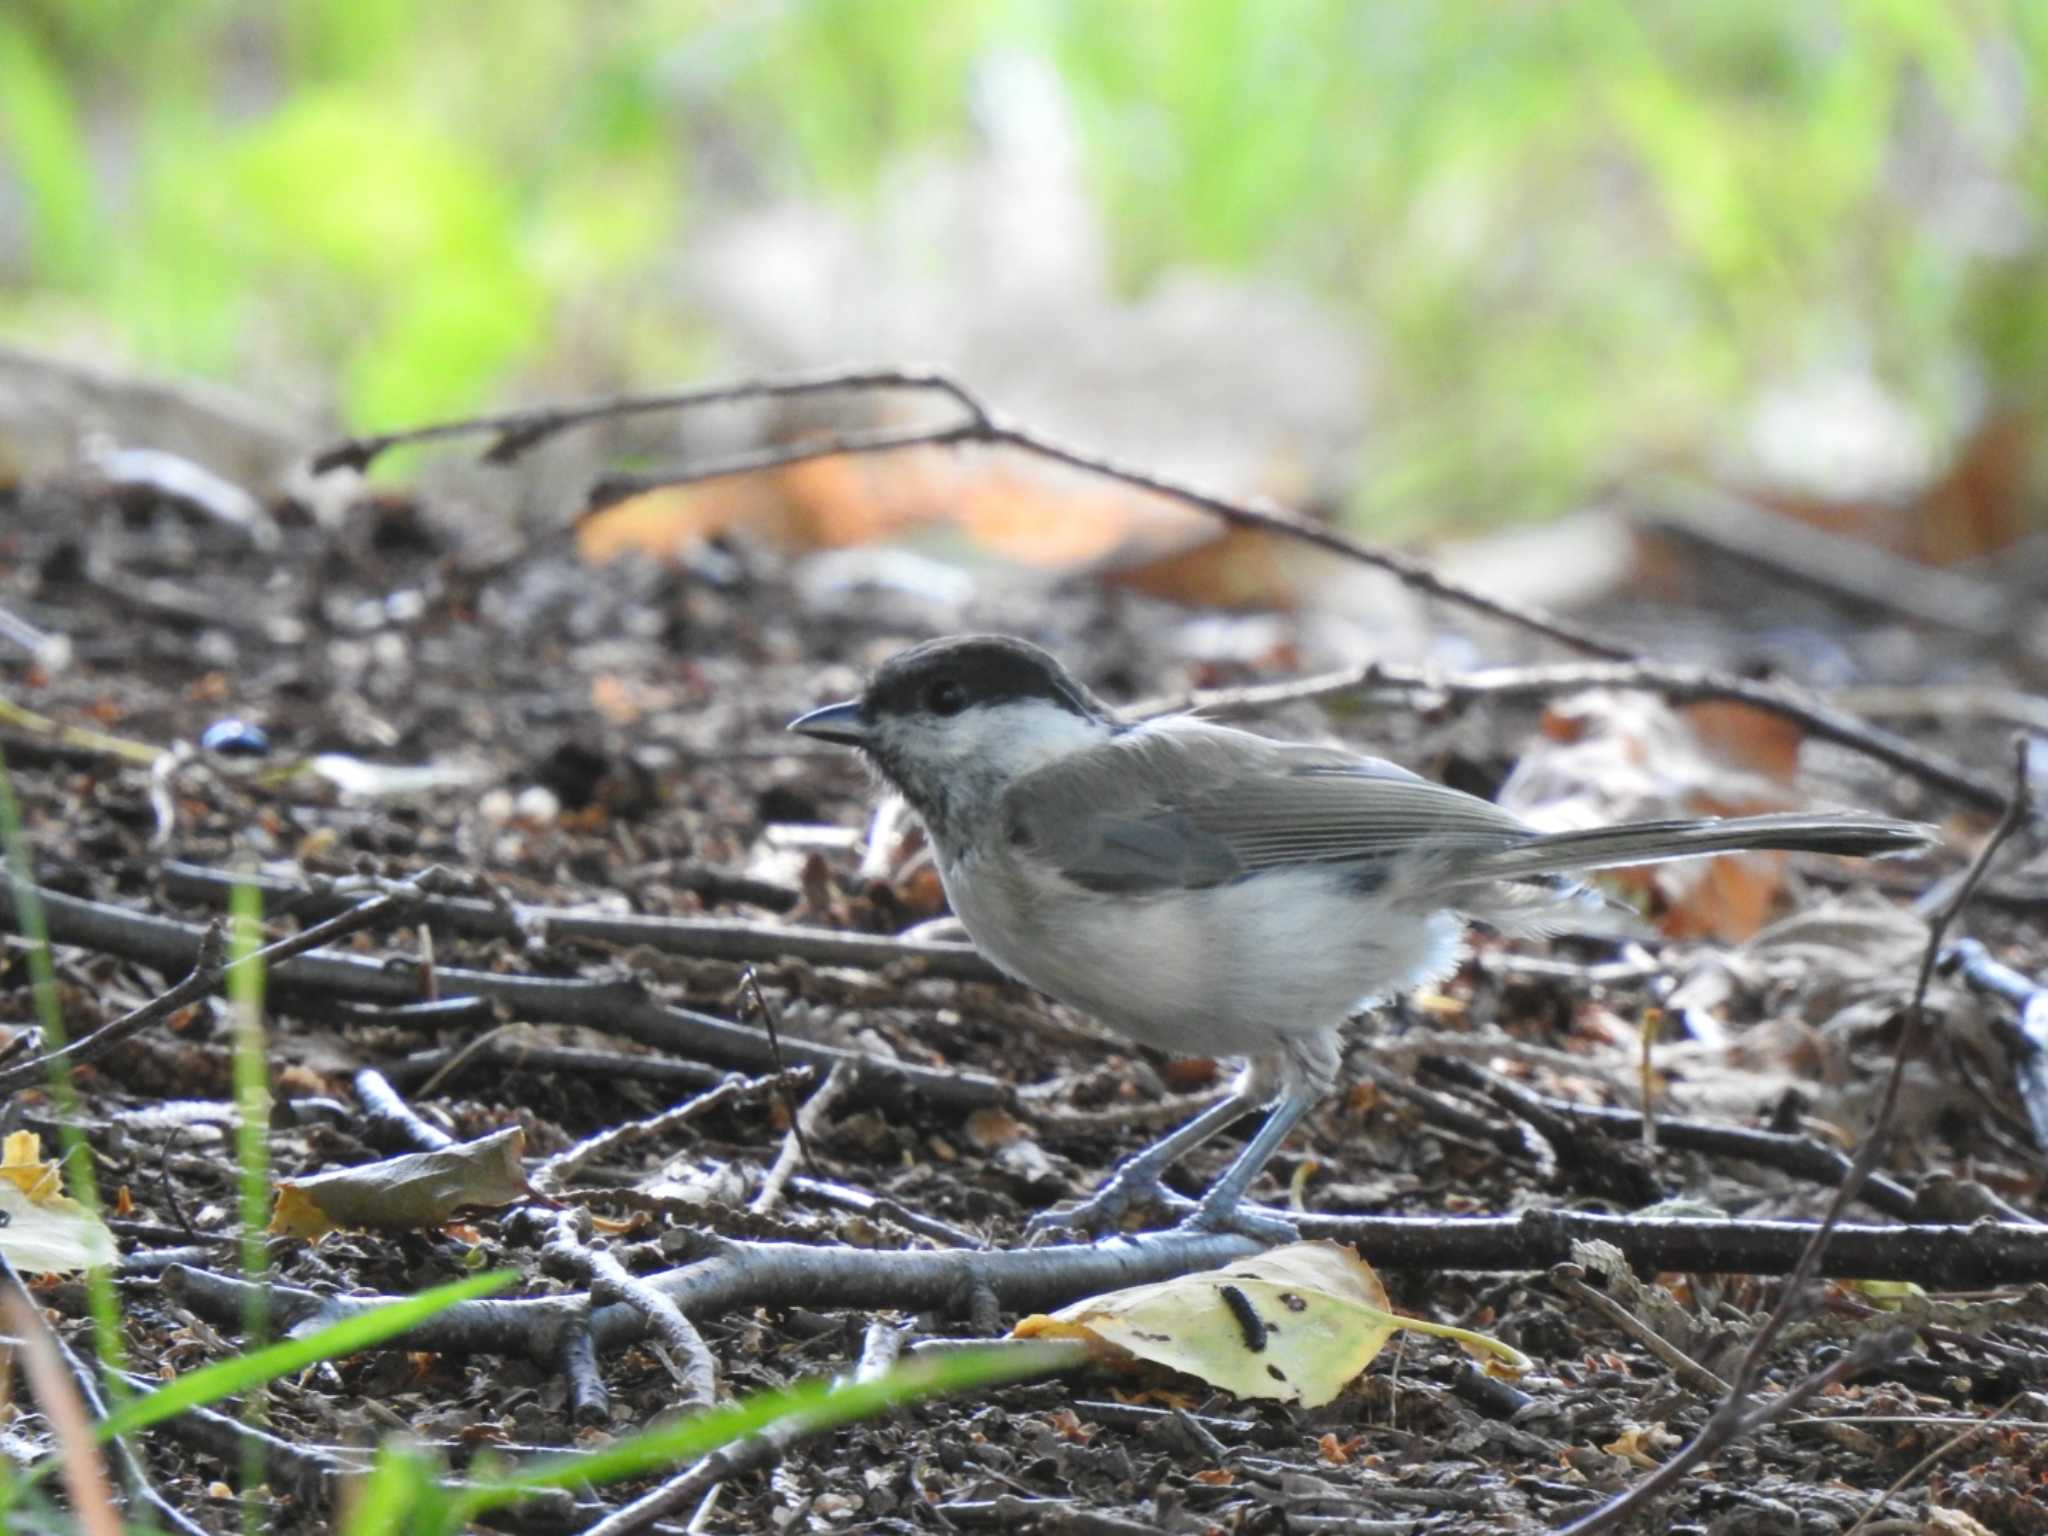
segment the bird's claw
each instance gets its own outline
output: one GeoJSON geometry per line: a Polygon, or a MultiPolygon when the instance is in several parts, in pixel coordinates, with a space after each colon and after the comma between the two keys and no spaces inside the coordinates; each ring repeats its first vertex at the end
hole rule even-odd
{"type": "Polygon", "coordinates": [[[1237,1201],[1226,1204],[1192,1200],[1143,1175],[1129,1179],[1114,1177],[1088,1198],[1065,1210],[1040,1212],[1026,1226],[1026,1243],[1037,1245],[1067,1234],[1077,1234],[1069,1240],[1088,1241],[1098,1233],[1115,1230],[1129,1209],[1148,1203],[1182,1215],[1173,1231],[1238,1234],[1272,1246],[1300,1241],[1300,1233],[1291,1221],[1265,1208],[1237,1201]]]}
{"type": "Polygon", "coordinates": [[[1037,1245],[1067,1234],[1079,1234],[1071,1240],[1085,1241],[1119,1226],[1124,1215],[1135,1206],[1149,1204],[1187,1213],[1191,1221],[1198,1208],[1197,1203],[1163,1186],[1157,1174],[1143,1170],[1121,1169],[1091,1195],[1070,1208],[1036,1213],[1028,1222],[1025,1231],[1026,1243],[1037,1245]]]}
{"type": "Polygon", "coordinates": [[[1196,1204],[1175,1230],[1194,1232],[1234,1233],[1274,1246],[1300,1241],[1300,1232],[1290,1220],[1258,1207],[1234,1202],[1227,1205],[1213,1205],[1206,1199],[1196,1204]]]}

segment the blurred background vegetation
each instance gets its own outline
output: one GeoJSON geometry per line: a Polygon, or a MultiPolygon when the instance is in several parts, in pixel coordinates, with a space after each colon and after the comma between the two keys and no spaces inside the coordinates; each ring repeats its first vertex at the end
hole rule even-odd
{"type": "Polygon", "coordinates": [[[1348,451],[1340,494],[1360,524],[1382,532],[1559,510],[1632,470],[1711,457],[1774,391],[1844,378],[1890,403],[1940,455],[1995,416],[2038,422],[2048,384],[2048,8],[2037,0],[1582,0],[791,0],[777,5],[684,0],[291,0],[9,0],[0,10],[0,336],[60,353],[231,382],[351,430],[387,427],[488,406],[695,378],[742,364],[890,360],[822,336],[817,357],[747,353],[696,285],[690,255],[723,221],[768,202],[871,218],[905,164],[971,158],[1007,130],[990,84],[1021,57],[1053,81],[1080,191],[1099,224],[1106,291],[1130,303],[1187,271],[1307,294],[1352,347],[1370,427],[1348,451]]]}

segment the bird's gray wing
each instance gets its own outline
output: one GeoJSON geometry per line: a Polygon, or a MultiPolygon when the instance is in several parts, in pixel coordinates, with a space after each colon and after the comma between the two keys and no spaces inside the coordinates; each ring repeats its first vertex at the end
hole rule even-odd
{"type": "Polygon", "coordinates": [[[1423,853],[1455,863],[1512,847],[1534,835],[1533,829],[1492,803],[1419,777],[1391,763],[1331,749],[1280,742],[1183,718],[1152,722],[1023,776],[1004,796],[1005,834],[1085,889],[1129,894],[1216,885],[1290,865],[1328,863],[1371,865],[1423,853]]]}

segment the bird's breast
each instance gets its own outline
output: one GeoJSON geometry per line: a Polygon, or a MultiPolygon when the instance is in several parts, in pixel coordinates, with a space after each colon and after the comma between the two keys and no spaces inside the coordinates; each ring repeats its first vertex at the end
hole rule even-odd
{"type": "Polygon", "coordinates": [[[1332,1028],[1363,1003],[1442,978],[1458,963],[1463,924],[1452,914],[1400,910],[1361,894],[1337,867],[1301,866],[1215,887],[1134,896],[1090,892],[1020,860],[1004,847],[985,844],[938,866],[954,911],[982,951],[1007,973],[1084,1012],[1123,1036],[1179,1055],[1263,1054],[1290,1038],[1332,1028]]]}

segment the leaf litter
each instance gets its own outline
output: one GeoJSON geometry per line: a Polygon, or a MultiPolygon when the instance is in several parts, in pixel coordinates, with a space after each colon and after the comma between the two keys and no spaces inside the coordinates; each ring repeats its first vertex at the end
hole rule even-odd
{"type": "MultiPolygon", "coordinates": [[[[555,939],[515,920],[533,906],[899,933],[934,914],[930,881],[867,879],[845,831],[867,825],[870,789],[851,763],[794,749],[779,726],[898,644],[946,629],[1001,628],[1050,638],[1118,698],[1247,683],[1369,654],[1370,635],[1293,619],[1219,620],[1078,582],[1046,589],[991,573],[971,587],[807,581],[804,558],[741,539],[593,566],[548,540],[515,549],[435,500],[388,497],[334,535],[283,509],[276,552],[177,512],[66,487],[14,490],[0,564],[0,601],[72,643],[67,667],[10,671],[11,702],[78,735],[8,729],[4,746],[45,885],[190,922],[214,917],[218,900],[162,880],[167,860],[221,871],[253,865],[293,890],[444,864],[480,875],[513,936],[413,925],[353,936],[350,951],[388,961],[624,981],[721,1018],[751,1017],[738,961],[555,939]],[[257,723],[285,753],[391,765],[457,763],[480,779],[355,800],[317,782],[217,774],[178,784],[171,836],[157,851],[150,768],[99,743],[198,741],[223,716],[257,723]],[[90,575],[109,568],[156,583],[153,608],[90,575]]],[[[1006,1498],[1020,1522],[1077,1510],[1187,1533],[1367,1520],[1534,1532],[1588,1510],[1697,1429],[1713,1402],[1608,1318],[1572,1303],[1541,1274],[1394,1273],[1399,1295],[1419,1317],[1488,1333],[1535,1362],[1519,1383],[1488,1383],[1456,1346],[1407,1335],[1319,1405],[1265,1403],[1198,1383],[1173,1400],[1121,1401],[1115,1382],[1080,1377],[920,1408],[819,1441],[724,1490],[712,1529],[822,1530],[980,1524],[1006,1498]]],[[[577,1190],[629,1272],[668,1268],[692,1230],[867,1248],[930,1247],[940,1231],[1011,1247],[1033,1209],[1086,1188],[1142,1141],[1171,1064],[1089,1039],[1089,1024],[1005,984],[772,957],[754,966],[784,1035],[938,1069],[993,1072],[1022,1094],[1002,1116],[850,1101],[826,1119],[778,1212],[744,1210],[782,1148],[791,1107],[751,1097],[583,1169],[577,1190]]],[[[1495,1071],[1535,1091],[1638,1108],[1643,1030],[1658,1063],[1658,1111],[1798,1128],[1846,1146],[1857,1134],[1910,976],[1909,889],[1789,862],[1729,893],[1647,892],[1667,920],[1651,969],[1597,980],[1606,947],[1479,945],[1435,1016],[1396,1013],[1359,1031],[1346,1077],[1363,1083],[1380,1041],[1469,1030],[1495,1071]],[[1488,957],[1520,952],[1557,961],[1551,972],[1495,971],[1488,957]],[[1755,932],[1733,950],[1691,937],[1755,932]]],[[[1673,1528],[1847,1530],[1859,1517],[2042,1532],[2048,1436],[1991,1428],[1887,1497],[1890,1485],[1976,1420],[2048,1423],[2048,1311],[2026,1289],[1941,1299],[1914,1352],[1734,1448],[1668,1508],[1673,1528]]],[[[596,1027],[350,1004],[309,989],[273,993],[273,1161],[284,1181],[349,1180],[414,1151],[358,1108],[352,1070],[371,1064],[459,1141],[520,1140],[535,1160],[699,1091],[663,1077],[664,1058],[596,1027]]],[[[124,1293],[131,1361],[144,1376],[193,1368],[237,1346],[156,1284],[148,1254],[173,1248],[233,1272],[233,1162],[152,1108],[225,1096],[229,1020],[211,1003],[176,1016],[79,1073],[86,1122],[131,1280],[124,1293]]],[[[602,1357],[606,1423],[579,1425],[561,1372],[522,1355],[366,1353],[270,1393],[271,1432],[306,1446],[364,1444],[402,1425],[461,1466],[481,1451],[582,1445],[660,1416],[673,1381],[645,1344],[602,1357]]],[[[1313,1206],[1417,1214],[1504,1212],[1586,1198],[1569,1161],[1533,1164],[1380,1093],[1328,1103],[1273,1171],[1313,1206]]],[[[1935,998],[1967,1073],[1930,1058],[1900,1134],[1895,1173],[1949,1172],[2038,1209],[2040,1157],[2015,1131],[1990,1010],[1947,988],[1935,998]]],[[[537,1262],[543,1235],[487,1207],[447,1224],[436,1207],[411,1231],[344,1230],[271,1244],[276,1280],[322,1294],[409,1294],[484,1264],[522,1267],[532,1296],[572,1291],[537,1262]]],[[[1604,735],[1678,785],[1678,808],[1748,808],[1750,792],[1781,794],[1788,751],[1821,797],[1933,818],[1943,808],[1859,760],[1782,741],[1730,767],[1721,723],[1681,720],[1695,745],[1666,756],[1637,702],[1603,698],[1604,735]]],[[[1484,793],[1565,740],[1535,711],[1287,708],[1260,722],[1278,733],[1330,731],[1484,793]]],[[[697,1318],[729,1392],[780,1385],[850,1360],[871,1309],[813,1302],[697,1318]]],[[[1770,1302],[1770,1286],[1739,1275],[1632,1275],[1638,1309],[1715,1361],[1770,1302]]],[[[1662,1150],[1653,1165],[1664,1192],[1743,1216],[1813,1216],[1827,1192],[1768,1166],[1662,1150]]],[[[109,950],[61,947],[57,983],[74,1038],[177,979],[109,950]]],[[[162,1488],[203,1522],[233,1523],[207,1490],[236,1475],[233,1451],[155,1435],[147,1447],[162,1488]]],[[[1844,1288],[1784,1346],[1776,1380],[1793,1381],[1894,1300],[1844,1288]]],[[[2023,967],[2042,952],[2022,880],[1977,925],[2023,967]]],[[[272,1491],[276,1530],[326,1530],[330,1511],[281,1472],[272,1491]]],[[[1746,659],[1756,617],[1695,610],[1687,621],[1726,657],[1746,659]]],[[[1613,761],[1576,767],[1553,797],[1612,815],[1613,761]]],[[[44,1282],[37,1295],[75,1342],[90,1331],[76,1282],[44,1282]]],[[[1598,617],[1657,646],[1673,616],[1619,602],[1598,617]]],[[[1964,760],[1994,761],[1998,733],[1964,721],[1945,745],[1964,760]]],[[[11,1031],[33,1017],[18,949],[5,994],[11,1031]]],[[[904,1317],[918,1331],[970,1337],[964,1312],[904,1317]]],[[[1176,1175],[1190,1191],[1219,1168],[1225,1144],[1176,1175]]],[[[12,1112],[48,1135],[50,1104],[28,1093],[12,1112]]],[[[1937,672],[1952,638],[1929,637],[1915,665],[1937,672]]],[[[276,898],[269,923],[288,930],[295,899],[276,898]]],[[[1224,1300],[1222,1340],[1249,1335],[1224,1300]]]]}

